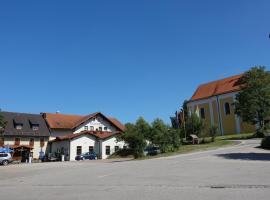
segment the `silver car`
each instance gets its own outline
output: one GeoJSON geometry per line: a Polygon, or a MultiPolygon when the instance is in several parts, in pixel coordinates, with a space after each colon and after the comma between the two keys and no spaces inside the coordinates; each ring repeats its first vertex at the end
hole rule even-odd
{"type": "Polygon", "coordinates": [[[4,165],[5,166],[9,164],[12,160],[12,157],[10,153],[0,153],[0,165],[4,165]]]}

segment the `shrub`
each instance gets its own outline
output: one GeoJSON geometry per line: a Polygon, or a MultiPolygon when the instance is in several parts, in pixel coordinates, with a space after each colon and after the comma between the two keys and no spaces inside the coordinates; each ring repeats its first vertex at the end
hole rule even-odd
{"type": "Polygon", "coordinates": [[[215,141],[215,137],[216,137],[218,131],[218,127],[216,126],[211,126],[209,130],[209,133],[211,137],[211,141],[214,142],[215,141]]]}

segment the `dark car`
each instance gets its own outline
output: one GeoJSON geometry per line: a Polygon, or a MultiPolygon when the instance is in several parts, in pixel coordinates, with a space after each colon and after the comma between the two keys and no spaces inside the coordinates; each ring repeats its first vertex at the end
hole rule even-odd
{"type": "Polygon", "coordinates": [[[156,155],[160,153],[160,151],[159,147],[146,147],[144,150],[144,155],[156,155]]]}
{"type": "Polygon", "coordinates": [[[97,159],[97,156],[95,152],[86,152],[88,153],[84,153],[80,155],[77,155],[75,158],[75,160],[93,160],[97,159]]]}

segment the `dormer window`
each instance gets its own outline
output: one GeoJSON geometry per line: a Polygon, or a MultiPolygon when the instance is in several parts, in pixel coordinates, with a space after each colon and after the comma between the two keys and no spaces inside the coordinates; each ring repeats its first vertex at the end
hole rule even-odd
{"type": "Polygon", "coordinates": [[[99,131],[102,131],[102,127],[99,127],[99,131]]]}
{"type": "Polygon", "coordinates": [[[104,131],[107,131],[109,129],[106,127],[104,127],[104,131]]]}
{"type": "Polygon", "coordinates": [[[88,131],[88,126],[84,126],[84,130],[87,131],[88,131]]]}
{"type": "Polygon", "coordinates": [[[23,127],[23,121],[21,117],[19,116],[15,117],[13,120],[14,126],[17,130],[21,130],[23,127]]]}
{"type": "Polygon", "coordinates": [[[17,130],[21,130],[23,126],[22,124],[16,124],[15,127],[17,130]]]}
{"type": "Polygon", "coordinates": [[[32,125],[32,130],[34,131],[38,131],[39,130],[39,126],[37,125],[32,125]]]}
{"type": "Polygon", "coordinates": [[[30,126],[33,131],[38,131],[39,129],[39,123],[34,119],[30,119],[29,122],[30,126]]]}

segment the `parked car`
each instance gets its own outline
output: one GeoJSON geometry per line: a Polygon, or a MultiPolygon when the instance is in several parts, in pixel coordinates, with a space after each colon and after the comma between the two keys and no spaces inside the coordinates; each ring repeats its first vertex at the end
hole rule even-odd
{"type": "Polygon", "coordinates": [[[161,152],[159,147],[146,147],[144,150],[144,155],[156,155],[160,153],[161,152]]]}
{"type": "Polygon", "coordinates": [[[80,160],[88,160],[86,159],[90,160],[94,160],[97,159],[97,156],[95,152],[93,151],[94,152],[89,152],[81,154],[82,155],[77,155],[75,158],[75,160],[79,161],[80,160]]]}
{"type": "Polygon", "coordinates": [[[9,164],[12,160],[12,157],[10,153],[0,153],[0,164],[5,166],[9,164]]]}

